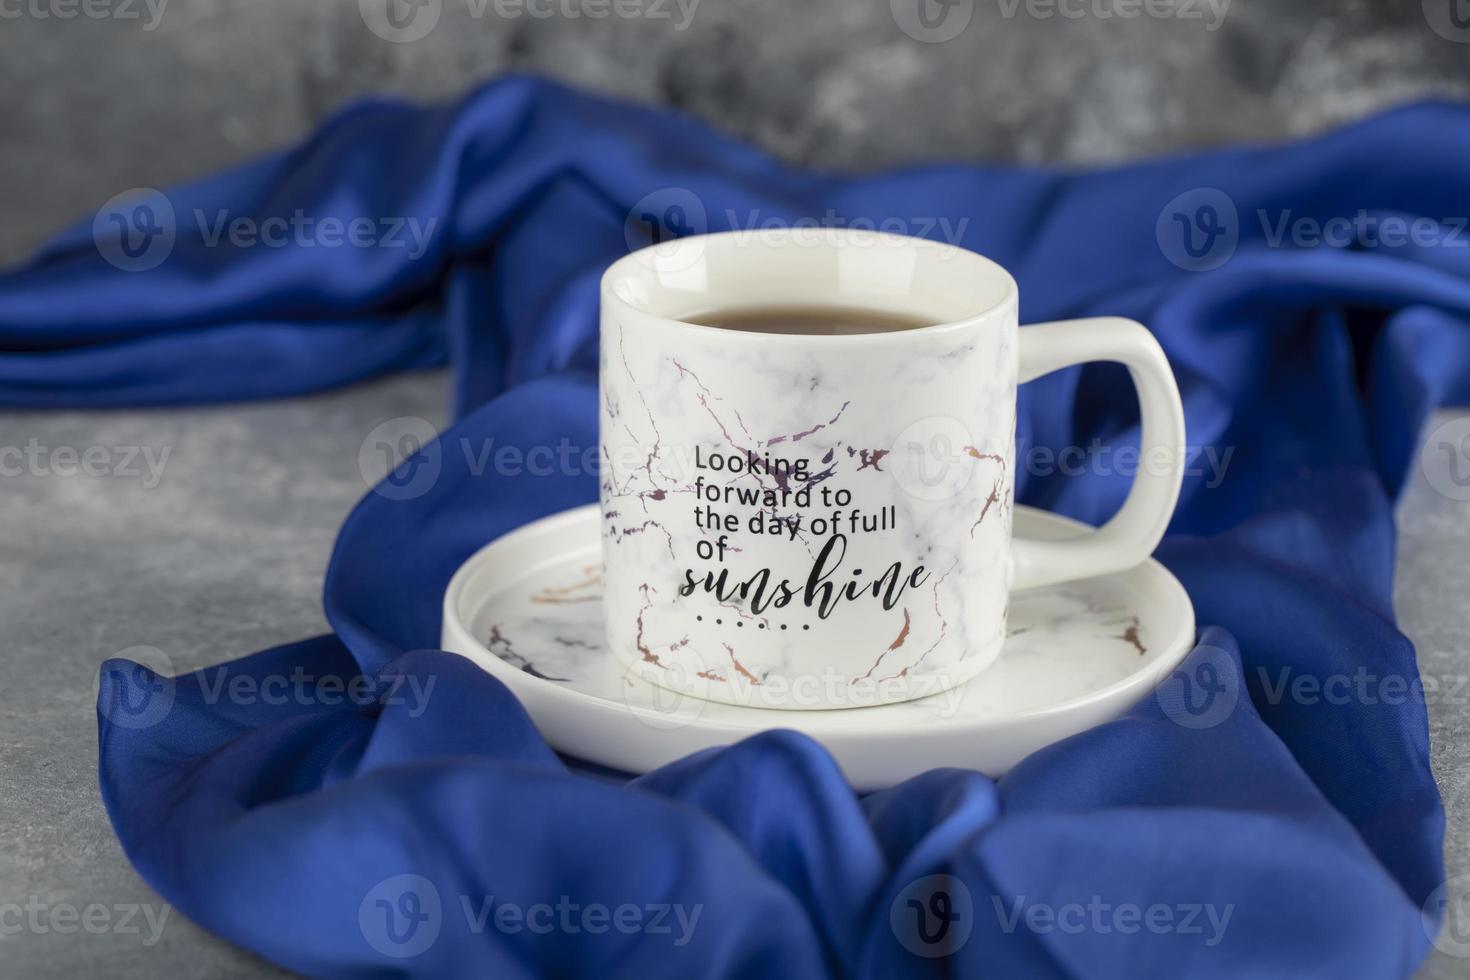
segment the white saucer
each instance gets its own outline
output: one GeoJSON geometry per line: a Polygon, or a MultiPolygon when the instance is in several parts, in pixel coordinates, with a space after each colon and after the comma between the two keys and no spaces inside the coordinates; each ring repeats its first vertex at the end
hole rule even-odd
{"type": "MultiPolygon", "coordinates": [[[[640,774],[707,747],[729,744],[766,729],[787,728],[805,733],[826,746],[856,790],[883,788],[935,767],[963,767],[998,777],[1030,752],[1122,715],[1180,663],[1195,642],[1194,609],[1182,585],[1155,560],[1122,574],[1018,593],[1012,597],[1008,640],[998,662],[966,685],[923,699],[899,704],[841,710],[774,710],[705,701],[655,687],[619,663],[607,650],[601,615],[599,512],[594,504],[541,519],[503,536],[473,555],[456,573],[446,590],[442,647],[472,660],[509,686],[550,744],[567,755],[640,774]]],[[[1030,536],[1064,540],[1087,529],[1075,521],[1017,506],[1015,530],[1030,536]]]]}

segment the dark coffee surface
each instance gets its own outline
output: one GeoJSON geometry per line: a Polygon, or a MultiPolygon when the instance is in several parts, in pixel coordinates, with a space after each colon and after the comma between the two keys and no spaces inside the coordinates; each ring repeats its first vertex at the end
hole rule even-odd
{"type": "Polygon", "coordinates": [[[825,335],[838,336],[902,331],[933,325],[929,319],[898,313],[852,307],[824,306],[760,306],[715,310],[687,317],[688,322],[706,326],[739,331],[794,335],[825,335]]]}

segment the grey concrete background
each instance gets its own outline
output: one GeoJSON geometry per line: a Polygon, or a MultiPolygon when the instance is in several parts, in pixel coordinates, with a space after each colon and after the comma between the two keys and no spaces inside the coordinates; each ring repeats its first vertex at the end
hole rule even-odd
{"type": "MultiPolygon", "coordinates": [[[[700,0],[687,24],[676,0],[631,17],[590,18],[585,0],[529,0],[550,18],[530,15],[520,0],[441,0],[437,26],[419,41],[390,43],[368,28],[387,0],[152,0],[94,0],[85,13],[65,0],[3,0],[0,12],[0,261],[19,260],[51,231],[128,187],[168,185],[293,140],[341,102],[371,91],[443,99],[502,69],[534,70],[632,99],[679,106],[792,160],[834,167],[868,167],[916,159],[1088,163],[1317,130],[1414,97],[1470,95],[1470,47],[1445,18],[1447,4],[1234,0],[1214,29],[1208,5],[1177,0],[1171,16],[1124,19],[1116,0],[1071,0],[1080,17],[1044,16],[1050,0],[972,0],[969,24],[949,41],[925,44],[899,29],[906,0],[700,0]]],[[[109,907],[115,925],[128,904],[166,918],[155,942],[145,914],[134,917],[138,932],[0,931],[0,975],[256,976],[272,969],[169,913],[126,863],[97,798],[92,703],[97,665],[134,644],[162,648],[180,670],[225,660],[325,629],[318,590],[337,525],[365,488],[356,459],[363,438],[379,421],[408,414],[442,422],[447,386],[438,374],[403,376],[320,396],[249,406],[148,412],[0,414],[0,445],[169,449],[162,479],[153,487],[147,475],[66,476],[44,471],[0,478],[0,620],[7,628],[0,710],[0,903],[109,907]]],[[[1470,537],[1470,506],[1439,493],[1418,467],[1403,504],[1396,602],[1426,674],[1451,683],[1470,672],[1470,609],[1459,572],[1470,537]]],[[[1459,697],[1430,704],[1434,760],[1449,811],[1448,874],[1470,874],[1470,707],[1459,697]]],[[[1435,955],[1423,976],[1470,977],[1470,961],[1435,955]]]]}
{"type": "Polygon", "coordinates": [[[900,31],[894,11],[918,0],[625,0],[647,9],[640,17],[532,16],[607,0],[420,0],[441,10],[434,30],[412,43],[387,43],[368,29],[366,12],[416,0],[91,0],[108,17],[9,15],[80,0],[3,0],[0,11],[0,187],[6,187],[0,258],[19,258],[64,218],[86,215],[118,191],[183,180],[294,139],[332,107],[364,93],[391,92],[428,100],[452,97],[474,81],[505,69],[532,70],[635,100],[674,104],[793,160],[833,167],[867,167],[923,158],[1084,163],[1311,132],[1414,97],[1470,95],[1470,46],[1445,40],[1416,0],[1149,0],[1177,7],[1176,17],[1103,15],[1137,0],[1059,0],[1079,17],[1044,15],[1058,0],[956,0],[955,17],[973,11],[963,31],[944,43],[923,43],[900,31]],[[1208,14],[1209,4],[1224,5],[1223,20],[1208,14]]]}

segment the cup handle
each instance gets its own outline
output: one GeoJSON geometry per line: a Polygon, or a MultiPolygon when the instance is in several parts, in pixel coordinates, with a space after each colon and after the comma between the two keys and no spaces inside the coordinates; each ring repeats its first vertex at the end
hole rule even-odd
{"type": "Polygon", "coordinates": [[[1019,381],[1023,383],[1070,365],[1091,361],[1115,361],[1127,366],[1137,392],[1141,415],[1140,464],[1128,496],[1118,513],[1102,527],[1074,539],[1055,541],[1015,537],[1012,542],[1013,589],[1025,589],[1122,571],[1140,564],[1150,556],[1164,535],[1181,490],[1184,464],[1185,429],[1182,405],[1176,382],[1160,344],[1142,324],[1120,317],[1101,317],[1023,326],[1019,331],[1019,381]],[[1169,466],[1152,468],[1145,461],[1167,458],[1169,466]]]}

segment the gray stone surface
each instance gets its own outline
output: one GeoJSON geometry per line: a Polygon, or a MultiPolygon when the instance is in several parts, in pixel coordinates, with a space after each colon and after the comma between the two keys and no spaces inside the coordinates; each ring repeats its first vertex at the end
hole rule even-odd
{"type": "MultiPolygon", "coordinates": [[[[1439,491],[1451,487],[1461,499],[1466,495],[1447,478],[1450,458],[1434,450],[1440,425],[1464,424],[1470,413],[1442,412],[1431,421],[1425,444],[1430,450],[1421,452],[1396,514],[1400,534],[1394,601],[1402,629],[1415,643],[1421,676],[1425,679],[1429,714],[1432,764],[1448,816],[1445,845],[1445,872],[1452,894],[1470,903],[1470,720],[1470,592],[1465,585],[1465,556],[1470,550],[1470,503],[1439,491]]],[[[1445,948],[1463,955],[1451,956],[1436,950],[1420,972],[1421,979],[1446,980],[1470,976],[1470,958],[1464,958],[1465,947],[1450,942],[1445,948]]]]}
{"type": "MultiPolygon", "coordinates": [[[[1105,17],[1112,0],[1069,1],[1084,17],[1041,16],[1049,0],[974,0],[971,21],[952,40],[928,44],[899,29],[906,0],[699,0],[687,25],[677,0],[661,1],[636,18],[586,16],[599,0],[440,0],[438,24],[420,41],[389,43],[367,27],[387,0],[165,0],[108,0],[63,20],[64,0],[0,4],[0,199],[0,262],[20,259],[67,218],[84,217],[120,190],[184,180],[296,139],[330,109],[367,92],[447,99],[478,79],[508,68],[538,71],[629,98],[678,106],[796,161],[841,168],[936,158],[1078,164],[1310,132],[1420,95],[1470,95],[1470,47],[1445,37],[1447,3],[1234,0],[1217,30],[1198,19],[1105,17]],[[585,15],[530,16],[553,7],[585,15]]],[[[0,477],[0,621],[8,627],[0,713],[0,902],[33,903],[44,920],[54,909],[102,904],[113,927],[98,935],[31,928],[0,936],[0,974],[23,976],[256,976],[272,969],[169,913],[155,942],[145,913],[118,929],[130,904],[159,917],[166,909],[128,866],[97,799],[93,694],[97,665],[136,644],[161,648],[181,671],[322,631],[319,586],[337,524],[365,489],[356,458],[362,438],[380,421],[405,414],[443,420],[444,376],[403,376],[331,394],[276,403],[179,411],[0,415],[0,446],[102,447],[116,465],[132,445],[170,452],[156,487],[138,460],[139,475],[61,476],[54,451],[36,471],[0,477]]],[[[1402,506],[1397,604],[1426,674],[1450,684],[1470,672],[1470,610],[1461,570],[1470,535],[1470,506],[1440,495],[1419,469],[1402,506]]],[[[1470,873],[1470,708],[1461,697],[1431,703],[1434,762],[1450,812],[1448,874],[1470,873]]],[[[1422,973],[1435,978],[1470,976],[1470,961],[1436,955],[1422,973]]]]}
{"type": "Polygon", "coordinates": [[[269,973],[269,966],[203,932],[166,906],[131,869],[107,820],[96,785],[96,676],[102,661],[140,645],[161,650],[177,670],[189,670],[327,631],[319,595],[336,528],[367,487],[357,457],[365,436],[380,422],[407,414],[442,424],[448,395],[443,373],[407,375],[322,396],[223,408],[147,412],[0,414],[0,447],[37,447],[32,464],[6,456],[0,524],[0,620],[8,628],[0,714],[0,904],[36,905],[40,929],[9,912],[0,924],[0,976],[221,977],[269,973]],[[53,909],[106,905],[118,930],[66,935],[50,926],[53,909]],[[72,473],[67,448],[80,456],[98,446],[110,461],[105,474],[72,473]],[[127,906],[165,917],[155,938],[142,911],[124,921],[127,906]],[[152,471],[141,459],[145,448],[156,462],[152,471]]]}
{"type": "MultiPolygon", "coordinates": [[[[636,18],[538,17],[525,11],[592,10],[610,0],[427,0],[441,12],[432,32],[412,43],[388,43],[370,31],[363,13],[410,0],[88,0],[109,18],[8,16],[0,21],[0,187],[26,189],[7,196],[0,232],[0,261],[20,258],[64,217],[86,216],[118,191],[186,179],[296,138],[329,109],[365,93],[388,92],[424,99],[450,98],[473,81],[506,69],[537,71],[632,99],[674,104],[795,160],[831,167],[873,166],[923,158],[1062,163],[1098,162],[1227,142],[1307,133],[1417,96],[1470,94],[1470,47],[1435,34],[1418,1],[1260,0],[1172,0],[1180,13],[1170,18],[1103,16],[1133,0],[1061,0],[1084,17],[1042,16],[1057,0],[964,0],[974,11],[960,34],[942,43],[923,43],[900,30],[894,12],[918,0],[624,0],[647,11],[636,18]],[[1210,4],[1225,5],[1223,20],[1204,13],[1210,4]],[[687,24],[678,4],[693,4],[687,24]]],[[[71,0],[11,0],[3,10],[48,10],[71,0]]]]}

